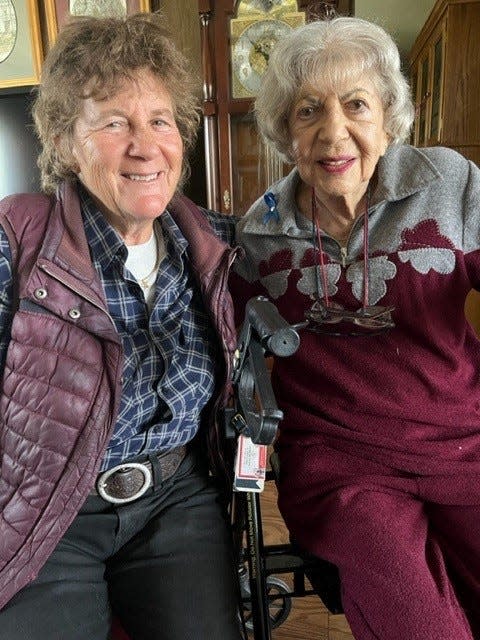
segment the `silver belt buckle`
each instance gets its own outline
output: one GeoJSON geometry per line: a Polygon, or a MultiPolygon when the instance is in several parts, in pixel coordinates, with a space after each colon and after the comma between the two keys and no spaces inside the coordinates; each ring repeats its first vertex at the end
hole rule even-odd
{"type": "Polygon", "coordinates": [[[96,486],[98,493],[103,499],[112,504],[125,504],[133,501],[145,494],[152,482],[152,473],[148,467],[141,463],[124,463],[111,468],[101,474],[97,479],[96,486]],[[141,471],[144,477],[144,482],[142,487],[134,494],[126,498],[119,498],[109,495],[106,490],[106,485],[109,478],[114,474],[120,470],[137,469],[141,471]]]}

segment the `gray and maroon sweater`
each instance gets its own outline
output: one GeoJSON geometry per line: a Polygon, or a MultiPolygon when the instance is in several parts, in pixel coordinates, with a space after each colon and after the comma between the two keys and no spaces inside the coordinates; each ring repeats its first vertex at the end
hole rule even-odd
{"type": "MultiPolygon", "coordinates": [[[[480,289],[480,169],[455,152],[444,148],[415,149],[409,146],[392,146],[379,161],[377,186],[371,196],[369,212],[369,304],[394,305],[393,317],[396,327],[386,334],[367,337],[333,337],[302,331],[300,348],[293,357],[275,360],[272,374],[276,397],[285,415],[280,428],[280,442],[323,443],[416,474],[468,474],[480,472],[480,343],[464,315],[465,296],[473,288],[480,289]]],[[[237,225],[237,241],[247,251],[232,280],[233,296],[240,306],[252,295],[265,294],[291,324],[302,321],[321,282],[317,285],[311,221],[302,215],[295,205],[295,190],[300,178],[296,169],[269,189],[277,208],[271,213],[263,197],[259,198],[237,225]]],[[[356,221],[345,248],[326,234],[322,241],[330,299],[353,311],[361,306],[363,291],[363,216],[356,221]]]]}

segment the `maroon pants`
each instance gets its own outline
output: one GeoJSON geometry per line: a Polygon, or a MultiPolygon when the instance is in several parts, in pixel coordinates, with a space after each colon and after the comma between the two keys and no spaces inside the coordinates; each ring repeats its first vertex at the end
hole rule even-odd
{"type": "Polygon", "coordinates": [[[480,640],[480,478],[421,476],[403,473],[380,464],[316,444],[306,447],[283,447],[279,450],[281,469],[279,506],[292,536],[305,549],[337,565],[341,579],[344,610],[356,640],[480,640]]]}

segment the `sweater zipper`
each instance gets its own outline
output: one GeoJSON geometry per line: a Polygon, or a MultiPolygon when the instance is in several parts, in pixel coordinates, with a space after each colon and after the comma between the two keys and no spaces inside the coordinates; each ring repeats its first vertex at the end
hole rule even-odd
{"type": "Polygon", "coordinates": [[[340,261],[343,268],[346,268],[347,264],[348,252],[348,246],[352,234],[356,225],[358,224],[359,220],[363,220],[364,214],[356,219],[351,229],[349,234],[345,245],[343,246],[334,238],[332,236],[328,236],[335,242],[336,242],[339,247],[340,255],[340,261]]]}
{"type": "MultiPolygon", "coordinates": [[[[221,286],[221,290],[223,291],[228,287],[224,282],[228,282],[229,274],[232,266],[239,252],[238,248],[234,248],[228,252],[226,270],[223,270],[223,280],[221,286]]],[[[225,384],[228,385],[231,377],[233,364],[229,357],[227,363],[227,375],[225,380],[225,384]]],[[[220,332],[222,347],[224,354],[229,354],[226,342],[222,332],[220,332]]],[[[217,308],[215,312],[219,318],[219,310],[217,308]]]]}

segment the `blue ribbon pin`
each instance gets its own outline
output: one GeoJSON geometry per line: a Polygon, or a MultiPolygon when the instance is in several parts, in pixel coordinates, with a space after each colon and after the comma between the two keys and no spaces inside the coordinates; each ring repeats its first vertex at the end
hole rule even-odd
{"type": "Polygon", "coordinates": [[[264,200],[268,208],[267,212],[263,215],[263,222],[266,226],[271,219],[278,223],[280,219],[279,213],[277,207],[277,203],[274,194],[271,192],[266,192],[264,195],[264,200]]]}

